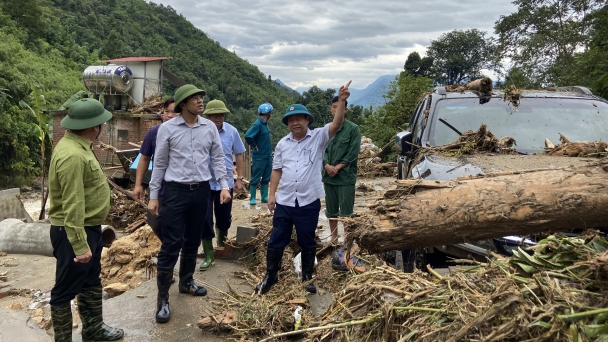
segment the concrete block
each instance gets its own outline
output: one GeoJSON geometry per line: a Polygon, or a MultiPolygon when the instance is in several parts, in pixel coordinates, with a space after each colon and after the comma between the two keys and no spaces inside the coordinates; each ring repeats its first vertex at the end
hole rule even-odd
{"type": "Polygon", "coordinates": [[[252,240],[257,236],[258,232],[258,228],[254,227],[242,226],[237,226],[236,242],[239,243],[246,243],[252,240]]]}
{"type": "Polygon", "coordinates": [[[253,260],[255,253],[255,247],[234,247],[227,244],[223,247],[214,247],[214,255],[216,259],[231,260],[238,260],[246,262],[253,260]]]}

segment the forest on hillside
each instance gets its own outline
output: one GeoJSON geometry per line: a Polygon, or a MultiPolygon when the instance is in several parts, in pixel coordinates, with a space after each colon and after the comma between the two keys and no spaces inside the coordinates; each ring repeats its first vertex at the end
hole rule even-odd
{"type": "MultiPolygon", "coordinates": [[[[48,137],[41,134],[50,119],[39,113],[40,109],[59,110],[72,95],[84,89],[81,80],[82,71],[89,65],[104,65],[104,59],[132,56],[170,56],[164,67],[181,78],[206,90],[207,100],[220,99],[226,102],[231,112],[226,119],[243,133],[257,117],[256,110],[260,103],[269,102],[276,108],[270,124],[275,142],[288,132],[280,120],[283,110],[291,103],[303,103],[315,117],[317,127],[331,120],[329,105],[336,90],[312,87],[301,95],[275,82],[256,67],[220,45],[170,7],[139,0],[3,0],[0,4],[0,121],[0,187],[22,185],[40,173],[40,138],[47,143],[46,155],[51,151],[48,137]]],[[[483,70],[490,70],[499,75],[496,86],[503,87],[513,84],[520,88],[540,88],[557,85],[581,85],[589,87],[597,94],[608,98],[608,11],[605,0],[555,0],[544,2],[529,0],[516,0],[517,11],[497,18],[493,35],[475,28],[448,32],[429,42],[424,58],[415,52],[407,56],[402,70],[385,94],[388,103],[379,107],[350,106],[346,117],[360,125],[363,134],[371,138],[380,147],[386,146],[382,157],[392,160],[392,141],[395,133],[406,128],[420,95],[435,86],[469,81],[484,76],[483,70]]],[[[172,95],[176,88],[167,81],[163,85],[165,96],[172,95]]]]}

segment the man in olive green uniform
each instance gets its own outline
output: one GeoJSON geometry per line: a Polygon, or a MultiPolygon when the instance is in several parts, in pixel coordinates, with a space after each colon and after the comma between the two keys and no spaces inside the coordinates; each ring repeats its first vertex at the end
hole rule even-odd
{"type": "MultiPolygon", "coordinates": [[[[328,218],[347,217],[352,217],[353,213],[355,194],[355,186],[357,174],[357,164],[361,141],[361,133],[359,127],[351,121],[345,119],[343,124],[329,144],[326,149],[323,160],[324,167],[322,181],[324,185],[326,206],[325,214],[328,218]]],[[[337,242],[338,236],[338,220],[330,220],[331,242],[337,242]]],[[[331,113],[335,116],[335,112],[337,105],[338,98],[337,96],[332,99],[331,113]]]]}
{"type": "Polygon", "coordinates": [[[103,245],[101,233],[101,226],[110,209],[110,190],[105,176],[93,151],[92,143],[99,135],[104,123],[112,118],[112,114],[106,110],[100,102],[94,99],[88,98],[74,102],[60,125],[68,130],[54,149],[50,164],[49,179],[50,207],[49,214],[51,221],[50,237],[56,262],[56,274],[55,285],[51,291],[51,315],[56,341],[72,341],[72,315],[70,301],[77,296],[82,325],[82,340],[111,341],[121,339],[124,334],[123,330],[110,327],[104,324],[102,316],[102,289],[100,277],[101,267],[101,256],[103,245]]]}

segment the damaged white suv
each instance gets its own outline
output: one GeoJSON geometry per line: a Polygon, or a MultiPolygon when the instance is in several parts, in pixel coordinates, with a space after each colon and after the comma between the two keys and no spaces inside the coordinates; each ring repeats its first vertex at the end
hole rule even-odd
{"type": "MultiPolygon", "coordinates": [[[[450,92],[444,87],[436,87],[433,92],[423,97],[416,109],[408,131],[398,133],[396,137],[396,148],[398,152],[398,179],[450,180],[461,177],[483,173],[529,169],[566,167],[583,162],[576,158],[559,158],[543,156],[546,148],[554,143],[558,144],[562,135],[571,141],[608,142],[608,101],[593,95],[589,89],[582,87],[564,87],[547,90],[518,91],[516,98],[508,97],[504,92],[495,90],[487,94],[471,91],[450,92]],[[456,141],[467,131],[477,131],[483,125],[497,137],[510,137],[513,141],[509,145],[511,156],[504,156],[498,147],[492,152],[480,154],[461,154],[451,157],[433,151],[431,147],[448,145],[456,141]]],[[[445,254],[459,258],[485,258],[491,251],[506,254],[521,244],[534,244],[534,242],[518,236],[509,236],[498,239],[405,251],[395,253],[396,264],[403,262],[404,271],[409,271],[435,259],[441,259],[438,254],[445,258],[445,254]]]]}

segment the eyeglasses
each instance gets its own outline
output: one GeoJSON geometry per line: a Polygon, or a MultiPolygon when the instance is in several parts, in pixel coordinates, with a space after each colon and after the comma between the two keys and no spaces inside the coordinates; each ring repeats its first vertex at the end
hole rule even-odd
{"type": "Polygon", "coordinates": [[[198,95],[191,97],[188,101],[198,102],[199,101],[203,101],[203,96],[199,95],[198,95]]]}

